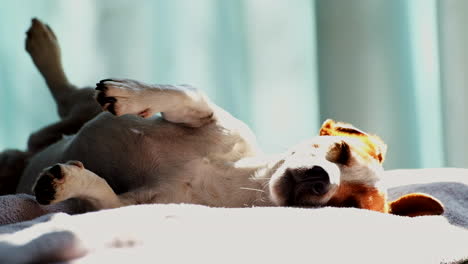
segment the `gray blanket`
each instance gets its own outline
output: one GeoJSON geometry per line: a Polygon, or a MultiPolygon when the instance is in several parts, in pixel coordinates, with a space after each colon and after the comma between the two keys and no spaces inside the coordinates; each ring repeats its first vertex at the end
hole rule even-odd
{"type": "MultiPolygon", "coordinates": [[[[158,263],[179,263],[183,262],[202,263],[293,263],[447,263],[468,261],[468,169],[430,169],[426,170],[407,170],[389,171],[386,176],[390,197],[394,198],[402,194],[416,191],[429,193],[444,202],[446,213],[442,216],[428,216],[412,218],[388,215],[370,211],[350,208],[329,208],[311,209],[289,208],[251,208],[239,209],[211,208],[193,205],[139,205],[72,216],[65,213],[48,214],[29,221],[0,226],[0,263],[108,263],[158,263]]],[[[5,213],[15,213],[0,202],[3,221],[5,213]]],[[[67,208],[47,208],[41,210],[62,210],[67,208]]],[[[25,195],[18,200],[27,199],[25,195]]],[[[19,198],[15,196],[7,199],[19,198]]]]}

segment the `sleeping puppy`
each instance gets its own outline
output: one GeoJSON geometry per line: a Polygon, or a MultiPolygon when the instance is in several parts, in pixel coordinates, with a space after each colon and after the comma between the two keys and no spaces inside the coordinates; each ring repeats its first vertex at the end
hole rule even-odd
{"type": "Polygon", "coordinates": [[[190,203],[221,207],[280,206],[315,207],[326,206],[363,208],[381,212],[408,215],[441,214],[444,208],[436,199],[424,194],[409,194],[393,202],[387,201],[384,187],[380,185],[386,146],[378,137],[366,133],[348,124],[326,120],[321,129],[319,135],[294,147],[282,154],[266,155],[261,152],[251,130],[243,123],[210,101],[199,89],[186,85],[152,85],[129,79],[105,79],[97,84],[96,93],[91,89],[78,89],[68,82],[61,65],[58,42],[51,29],[40,21],[34,19],[26,41],[26,47],[36,65],[44,77],[57,104],[61,121],[33,134],[29,141],[29,148],[33,154],[23,172],[16,192],[29,192],[32,188],[38,202],[42,204],[52,204],[75,198],[85,201],[96,210],[145,203],[190,203]],[[63,134],[70,134],[74,134],[61,138],[63,134]]]}

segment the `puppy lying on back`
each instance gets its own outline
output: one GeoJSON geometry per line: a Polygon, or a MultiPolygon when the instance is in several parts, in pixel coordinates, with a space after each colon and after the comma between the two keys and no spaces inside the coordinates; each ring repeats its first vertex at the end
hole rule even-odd
{"type": "Polygon", "coordinates": [[[28,50],[34,62],[46,80],[58,107],[62,120],[34,134],[30,139],[29,146],[37,151],[29,160],[18,184],[17,192],[29,192],[32,188],[38,202],[42,204],[59,203],[70,198],[78,198],[86,201],[96,209],[114,208],[132,204],[149,203],[190,203],[222,207],[281,206],[316,207],[321,206],[354,207],[404,215],[442,214],[444,207],[435,199],[425,194],[410,194],[392,202],[387,201],[385,191],[380,185],[386,146],[379,138],[361,131],[348,124],[326,120],[321,129],[319,135],[294,147],[282,154],[267,156],[259,150],[252,132],[247,126],[216,105],[197,89],[190,86],[152,85],[125,79],[106,79],[97,83],[97,104],[93,98],[95,92],[90,89],[78,89],[69,83],[61,66],[58,42],[51,29],[34,19],[26,41],[28,50]],[[59,140],[55,140],[65,131],[77,133],[59,140]]]}

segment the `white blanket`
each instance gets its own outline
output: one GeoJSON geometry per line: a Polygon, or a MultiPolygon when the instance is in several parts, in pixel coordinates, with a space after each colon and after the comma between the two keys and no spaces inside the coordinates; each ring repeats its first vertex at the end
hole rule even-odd
{"type": "Polygon", "coordinates": [[[441,263],[462,262],[468,260],[468,170],[452,169],[432,169],[428,170],[411,170],[389,171],[386,176],[391,198],[407,192],[422,191],[433,195],[445,204],[447,213],[442,216],[429,216],[412,218],[388,215],[370,211],[350,208],[330,208],[310,209],[288,208],[258,208],[236,209],[214,208],[192,205],[139,205],[72,216],[62,213],[51,214],[26,222],[0,226],[0,263],[52,263],[56,262],[85,263],[178,263],[186,262],[197,263],[412,263],[441,263]]]}

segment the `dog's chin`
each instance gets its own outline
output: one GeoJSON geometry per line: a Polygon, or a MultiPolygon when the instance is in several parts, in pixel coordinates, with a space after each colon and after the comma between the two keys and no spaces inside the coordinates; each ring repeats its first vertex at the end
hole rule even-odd
{"type": "Polygon", "coordinates": [[[318,207],[323,206],[328,203],[328,202],[338,189],[339,175],[339,169],[333,170],[314,169],[317,168],[313,166],[310,168],[297,168],[295,169],[287,168],[280,172],[277,172],[270,181],[270,192],[272,201],[278,206],[305,207],[318,207]],[[312,176],[304,179],[300,178],[298,179],[297,173],[304,173],[304,171],[311,171],[316,174],[322,175],[316,177],[312,176]],[[327,176],[327,180],[316,180],[320,177],[324,177],[327,176]]]}
{"type": "Polygon", "coordinates": [[[335,192],[337,188],[335,185],[330,185],[326,186],[314,184],[299,184],[301,185],[296,185],[290,193],[286,200],[286,206],[301,207],[319,207],[324,206],[328,202],[335,192]],[[317,190],[321,190],[321,194],[317,194],[317,190]]]}

